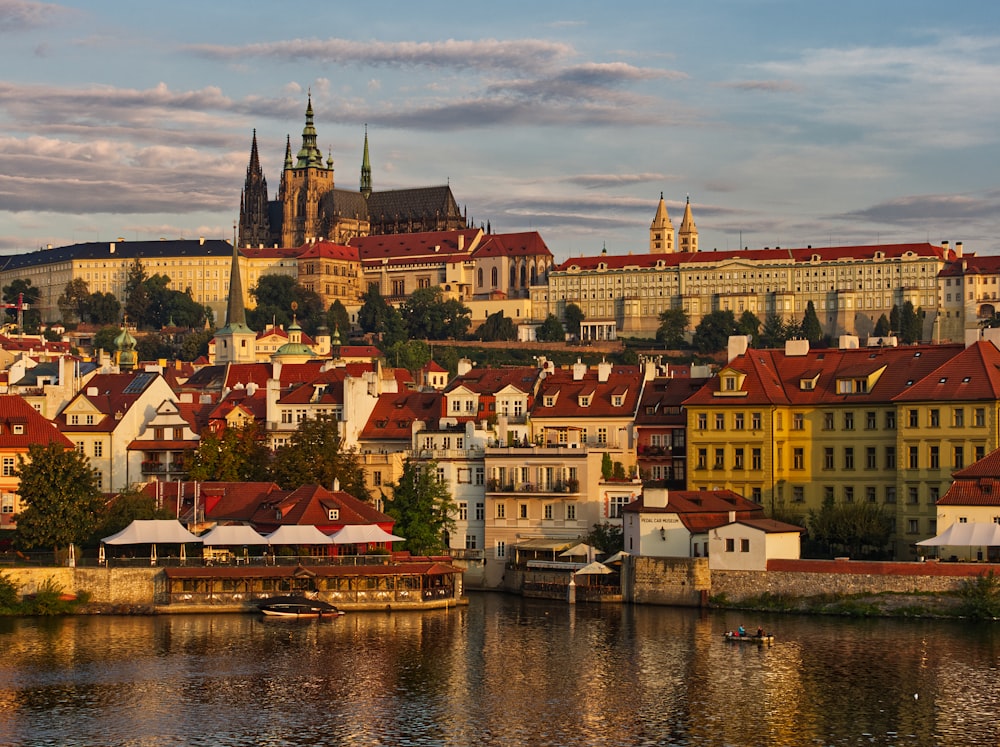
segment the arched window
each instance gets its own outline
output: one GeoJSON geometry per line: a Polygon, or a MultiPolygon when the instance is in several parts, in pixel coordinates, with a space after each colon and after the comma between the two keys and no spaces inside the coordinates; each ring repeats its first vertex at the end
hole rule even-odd
{"type": "Polygon", "coordinates": [[[499,284],[498,279],[499,272],[497,267],[493,267],[491,272],[492,276],[492,287],[496,288],[499,284]]]}
{"type": "Polygon", "coordinates": [[[482,287],[483,285],[483,271],[480,267],[477,271],[477,279],[478,287],[482,287]]]}

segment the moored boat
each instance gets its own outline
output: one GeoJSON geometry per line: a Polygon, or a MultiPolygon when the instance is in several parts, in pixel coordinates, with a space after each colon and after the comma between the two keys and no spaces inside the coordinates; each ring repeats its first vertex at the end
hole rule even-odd
{"type": "Polygon", "coordinates": [[[335,606],[322,600],[292,595],[266,598],[259,601],[257,607],[265,616],[293,618],[327,618],[339,616],[345,614],[335,606]]]}
{"type": "Polygon", "coordinates": [[[724,633],[724,639],[728,641],[740,643],[756,643],[761,645],[765,644],[770,645],[774,642],[774,634],[751,635],[747,634],[742,635],[733,631],[728,631],[724,633]]]}

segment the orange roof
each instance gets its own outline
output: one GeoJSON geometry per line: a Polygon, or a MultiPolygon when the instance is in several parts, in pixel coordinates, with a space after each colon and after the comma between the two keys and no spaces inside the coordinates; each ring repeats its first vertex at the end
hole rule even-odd
{"type": "Polygon", "coordinates": [[[385,393],[380,396],[361,434],[361,438],[367,440],[400,440],[411,441],[411,426],[414,421],[429,422],[436,422],[441,415],[442,394],[436,391],[429,392],[404,391],[399,393],[385,393]]]}
{"type": "Polygon", "coordinates": [[[483,238],[478,247],[473,253],[474,258],[504,256],[541,256],[552,257],[551,252],[538,232],[533,231],[488,235],[483,238]]]}
{"type": "Polygon", "coordinates": [[[11,450],[26,451],[30,444],[44,444],[56,442],[70,449],[74,443],[59,431],[56,425],[41,415],[19,395],[0,395],[0,450],[11,450]]]}

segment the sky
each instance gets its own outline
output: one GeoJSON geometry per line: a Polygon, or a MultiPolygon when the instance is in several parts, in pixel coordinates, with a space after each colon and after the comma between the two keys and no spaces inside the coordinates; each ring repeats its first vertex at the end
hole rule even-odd
{"type": "Polygon", "coordinates": [[[281,3],[259,0],[152,3],[103,0],[58,3],[0,0],[0,254],[80,242],[190,238],[232,239],[254,129],[271,195],[277,191],[287,135],[298,150],[310,90],[320,148],[333,156],[337,187],[358,189],[364,132],[367,125],[375,190],[448,184],[471,221],[498,233],[537,229],[559,262],[571,257],[648,252],[649,226],[662,192],[676,228],[690,198],[702,251],[960,240],[968,253],[1000,254],[1000,2],[738,0],[694,2],[451,2],[281,3]]]}

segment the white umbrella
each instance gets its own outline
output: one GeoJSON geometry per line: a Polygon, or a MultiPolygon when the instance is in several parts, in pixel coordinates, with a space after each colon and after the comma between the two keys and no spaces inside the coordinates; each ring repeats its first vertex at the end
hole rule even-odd
{"type": "Polygon", "coordinates": [[[611,574],[612,570],[600,562],[594,561],[577,570],[574,575],[596,575],[611,574]]]}
{"type": "Polygon", "coordinates": [[[623,550],[617,552],[608,558],[603,561],[604,564],[608,564],[622,562],[625,557],[631,555],[623,550]]]}
{"type": "Polygon", "coordinates": [[[592,557],[594,548],[585,543],[579,543],[560,553],[560,557],[574,557],[579,556],[592,557]]]}

